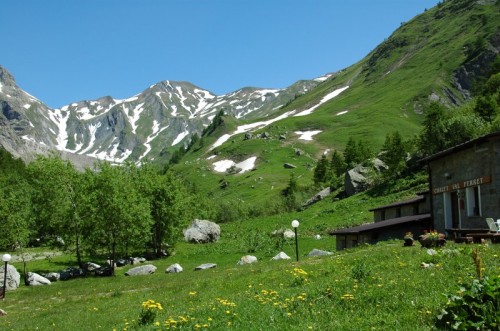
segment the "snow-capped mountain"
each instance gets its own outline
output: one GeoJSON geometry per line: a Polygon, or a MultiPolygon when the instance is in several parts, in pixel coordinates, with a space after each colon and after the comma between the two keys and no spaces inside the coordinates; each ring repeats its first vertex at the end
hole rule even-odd
{"type": "Polygon", "coordinates": [[[221,109],[239,119],[255,119],[270,116],[299,95],[303,94],[323,81],[325,76],[314,80],[300,81],[285,89],[244,88],[220,97],[187,82],[164,81],[153,85],[142,92],[128,99],[118,100],[108,96],[96,100],[76,102],[57,109],[52,109],[17,86],[13,77],[8,71],[0,66],[0,144],[15,155],[25,158],[29,155],[46,152],[55,149],[68,155],[89,157],[121,163],[125,161],[140,162],[154,159],[160,152],[188,143],[193,134],[201,135],[202,129],[208,125],[214,117],[221,109]]]}

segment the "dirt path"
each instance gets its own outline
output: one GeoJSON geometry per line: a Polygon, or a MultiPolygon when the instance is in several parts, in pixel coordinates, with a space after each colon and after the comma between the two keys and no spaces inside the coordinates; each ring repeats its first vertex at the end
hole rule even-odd
{"type": "MultiPolygon", "coordinates": [[[[55,251],[53,252],[45,252],[29,253],[25,253],[24,255],[25,261],[37,260],[48,259],[53,258],[53,257],[62,255],[63,253],[59,251],[55,251]]],[[[11,263],[12,262],[22,262],[22,258],[20,254],[18,255],[12,255],[11,263]]]]}

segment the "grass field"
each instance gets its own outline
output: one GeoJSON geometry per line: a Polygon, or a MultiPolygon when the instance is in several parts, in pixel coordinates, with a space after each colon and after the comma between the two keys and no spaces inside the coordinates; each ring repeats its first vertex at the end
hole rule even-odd
{"type": "MultiPolygon", "coordinates": [[[[170,329],[255,330],[431,330],[439,310],[447,304],[444,294],[457,293],[460,283],[469,282],[477,276],[471,254],[473,249],[478,248],[483,262],[485,276],[500,277],[500,245],[470,245],[449,243],[432,256],[419,246],[403,247],[400,239],[340,252],[324,257],[306,257],[307,253],[314,248],[332,251],[335,244],[334,238],[323,236],[321,240],[313,239],[312,232],[299,234],[299,262],[295,261],[294,241],[278,243],[276,239],[266,239],[266,232],[246,234],[237,223],[222,225],[223,237],[218,243],[205,245],[179,244],[173,257],[147,262],[159,267],[152,275],[130,277],[123,275],[131,266],[117,268],[115,277],[101,278],[91,277],[55,282],[49,286],[23,287],[7,292],[6,300],[0,303],[0,307],[9,315],[0,318],[0,330],[166,330],[170,329]],[[154,308],[150,324],[140,325],[139,321],[143,303],[149,300],[161,304],[162,310],[154,308]],[[252,247],[252,235],[261,243],[252,254],[260,259],[256,264],[239,266],[235,263],[252,247]],[[174,263],[179,263],[185,269],[181,274],[165,274],[165,268],[174,263]],[[293,259],[282,261],[270,261],[282,249],[293,259]],[[200,263],[216,263],[217,267],[209,270],[193,271],[200,263]],[[421,262],[434,263],[433,267],[422,269],[421,262]]],[[[64,255],[30,262],[27,267],[34,272],[57,271],[76,263],[70,256],[64,255]]]]}

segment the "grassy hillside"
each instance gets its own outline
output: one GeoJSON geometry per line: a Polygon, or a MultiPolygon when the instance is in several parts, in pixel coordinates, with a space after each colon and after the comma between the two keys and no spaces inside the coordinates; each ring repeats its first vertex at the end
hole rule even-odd
{"type": "MultiPolygon", "coordinates": [[[[176,255],[167,259],[147,262],[159,267],[155,274],[144,276],[127,277],[123,273],[131,267],[118,268],[115,278],[86,278],[55,282],[49,286],[28,287],[22,286],[15,291],[9,291],[0,306],[8,315],[0,318],[0,329],[5,330],[159,330],[183,329],[248,330],[432,330],[437,317],[446,306],[446,294],[457,294],[462,283],[469,284],[476,276],[476,269],[471,256],[472,249],[477,249],[484,264],[484,276],[494,278],[500,274],[500,245],[470,245],[449,243],[434,256],[418,246],[402,248],[402,239],[341,252],[331,256],[316,258],[304,256],[313,248],[330,250],[333,245],[331,237],[315,240],[299,231],[300,261],[270,261],[278,249],[262,249],[252,254],[260,259],[256,264],[239,266],[235,263],[246,253],[247,243],[240,236],[246,234],[233,226],[223,227],[223,238],[219,243],[207,245],[179,245],[176,255]],[[148,300],[160,303],[163,309],[156,312],[149,325],[139,325],[142,304],[148,300]],[[178,274],[167,274],[163,272],[172,263],[180,263],[185,270],[178,274]],[[216,269],[194,271],[195,267],[202,263],[217,263],[216,269]],[[429,268],[422,268],[421,263],[433,263],[429,268]]],[[[66,255],[29,263],[30,270],[39,272],[56,271],[74,263],[66,255]]],[[[294,257],[293,241],[284,244],[283,249],[288,255],[294,257]]]]}
{"type": "MultiPolygon", "coordinates": [[[[248,219],[221,224],[221,239],[217,243],[200,245],[181,242],[175,246],[175,254],[167,258],[146,262],[159,268],[153,275],[129,277],[123,274],[132,266],[117,268],[115,277],[105,278],[90,277],[56,282],[48,286],[21,287],[14,291],[8,291],[5,301],[0,301],[0,308],[8,313],[0,319],[0,330],[100,330],[170,330],[174,329],[251,330],[433,330],[437,317],[446,306],[446,294],[456,294],[463,282],[467,284],[476,277],[476,267],[471,256],[473,249],[479,251],[484,275],[495,280],[500,273],[500,245],[470,245],[449,243],[432,256],[418,245],[411,247],[402,247],[402,237],[372,246],[364,246],[340,252],[335,252],[335,238],[328,235],[329,230],[372,221],[371,208],[414,197],[415,193],[426,188],[423,178],[410,181],[400,181],[393,186],[380,187],[333,203],[329,200],[324,200],[301,212],[248,219]],[[295,240],[284,240],[270,235],[274,230],[289,229],[292,219],[300,220],[298,232],[299,262],[295,261],[295,240]],[[140,325],[142,306],[151,299],[162,306],[162,311],[154,307],[150,325],[140,325]],[[247,253],[256,256],[259,260],[256,264],[239,266],[235,263],[247,253]],[[165,268],[178,262],[185,270],[178,274],[165,274],[165,268]],[[307,257],[314,248],[335,253],[326,257],[307,257]],[[217,268],[194,272],[195,267],[203,263],[216,263],[217,268]],[[281,250],[293,259],[285,261],[270,261],[281,250]],[[422,263],[433,263],[427,268],[421,268],[422,263]]],[[[28,271],[40,273],[56,272],[77,264],[74,253],[54,256],[46,253],[46,248],[31,249],[32,254],[43,258],[28,262],[28,271]]],[[[85,257],[84,260],[103,263],[105,258],[85,257]]],[[[13,262],[18,270],[22,270],[22,262],[13,262]]]]}
{"type": "Polygon", "coordinates": [[[403,24],[385,41],[359,62],[337,73],[311,91],[282,108],[281,112],[294,111],[298,112],[318,104],[325,95],[339,88],[350,86],[344,92],[319,107],[310,115],[283,119],[255,132],[254,139],[244,140],[244,134],[235,135],[227,142],[214,150],[207,150],[217,137],[225,133],[232,133],[238,125],[244,124],[232,119],[231,127],[225,126],[204,139],[204,147],[189,152],[175,170],[212,197],[244,201],[249,204],[269,208],[279,200],[281,190],[286,187],[290,174],[294,173],[300,185],[312,186],[312,171],[316,162],[325,151],[337,149],[342,151],[350,137],[367,141],[373,151],[378,152],[383,144],[386,134],[399,131],[404,138],[411,138],[420,131],[423,111],[432,100],[438,100],[452,109],[465,101],[464,96],[453,84],[455,71],[462,65],[474,60],[474,45],[481,45],[485,50],[492,35],[499,32],[500,14],[497,1],[482,1],[456,0],[444,2],[403,24]],[[238,162],[252,156],[257,156],[256,170],[240,175],[213,173],[212,161],[228,159],[238,162]],[[311,141],[299,140],[295,131],[304,131],[321,130],[311,141]],[[284,169],[283,163],[293,163],[296,169],[284,169]],[[219,188],[219,181],[225,181],[230,184],[224,189],[219,188]],[[264,139],[258,138],[262,132],[268,132],[269,138],[264,139]],[[207,160],[215,151],[217,159],[207,160]],[[302,155],[295,154],[297,149],[304,151],[302,155]]]}

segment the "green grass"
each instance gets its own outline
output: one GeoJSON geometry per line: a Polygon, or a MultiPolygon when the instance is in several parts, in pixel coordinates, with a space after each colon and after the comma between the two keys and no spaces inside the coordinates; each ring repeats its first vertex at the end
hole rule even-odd
{"type": "MultiPolygon", "coordinates": [[[[334,244],[332,237],[316,241],[304,235],[299,235],[300,261],[270,261],[270,252],[265,251],[253,253],[259,258],[259,263],[237,267],[236,262],[245,252],[234,244],[234,236],[241,233],[235,226],[223,228],[223,238],[219,243],[207,245],[180,244],[177,248],[177,254],[171,258],[150,262],[158,267],[157,273],[146,276],[126,277],[123,273],[130,267],[118,268],[115,277],[75,279],[42,287],[21,287],[14,291],[9,291],[1,306],[8,314],[0,319],[0,329],[5,330],[100,330],[167,330],[166,321],[176,320],[178,328],[192,330],[198,327],[215,330],[227,329],[242,330],[395,330],[431,330],[440,308],[446,304],[445,293],[456,293],[461,282],[467,282],[476,276],[471,256],[472,247],[479,247],[486,268],[485,275],[492,277],[500,276],[500,245],[480,246],[449,243],[434,257],[418,246],[402,248],[402,240],[390,241],[341,252],[329,257],[309,258],[304,256],[311,247],[330,249],[334,244]],[[163,307],[154,320],[160,325],[140,326],[138,320],[142,303],[148,300],[159,302],[163,307]],[[180,274],[164,274],[166,267],[176,261],[185,268],[180,274]],[[194,271],[194,266],[207,262],[218,263],[217,268],[203,271],[194,271]],[[425,270],[420,267],[421,262],[434,263],[434,267],[425,270]]],[[[30,269],[56,269],[69,262],[63,256],[50,261],[38,261],[30,263],[30,269]]],[[[294,244],[285,244],[285,252],[294,257],[294,244]]]]}
{"type": "MultiPolygon", "coordinates": [[[[372,221],[371,208],[411,197],[426,186],[417,179],[411,182],[402,181],[334,202],[326,199],[301,212],[244,220],[221,224],[221,239],[217,243],[201,245],[179,242],[172,257],[148,262],[159,268],[153,275],[128,277],[123,274],[132,266],[117,268],[115,277],[105,278],[90,277],[56,282],[48,286],[30,287],[22,286],[14,291],[9,291],[5,301],[0,302],[0,307],[9,314],[0,319],[0,330],[64,330],[76,328],[80,330],[167,330],[175,320],[178,329],[247,330],[394,330],[432,330],[438,311],[447,303],[444,294],[454,294],[462,281],[468,282],[476,276],[471,254],[472,248],[479,247],[484,264],[486,276],[493,277],[500,275],[500,245],[458,245],[450,242],[436,256],[432,256],[418,246],[403,248],[402,237],[372,246],[366,246],[335,253],[335,238],[328,235],[328,230],[372,221]],[[299,219],[299,262],[295,261],[295,240],[284,241],[270,235],[273,230],[290,228],[292,219],[299,219]],[[142,304],[148,300],[159,302],[164,309],[157,313],[154,322],[160,325],[138,325],[142,304]],[[246,254],[255,255],[259,260],[255,265],[236,266],[237,261],[246,254]],[[306,257],[313,248],[334,252],[334,255],[318,258],[306,257]],[[179,263],[185,269],[181,274],[165,274],[165,268],[174,263],[179,263]],[[203,263],[217,263],[217,268],[194,272],[195,267],[203,263]],[[270,261],[281,250],[293,258],[287,261],[270,261]],[[421,262],[436,264],[432,269],[420,269],[421,262]],[[323,236],[321,240],[313,239],[316,234],[323,236]]],[[[69,254],[28,262],[28,270],[41,273],[60,270],[77,264],[75,258],[69,254]]],[[[44,248],[36,248],[33,253],[43,256],[44,248]]],[[[14,264],[20,271],[22,266],[19,262],[14,264]]]]}

